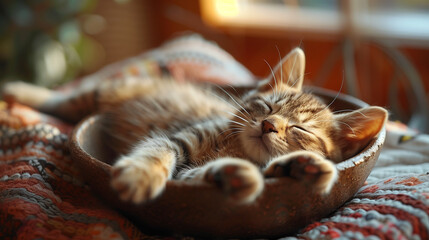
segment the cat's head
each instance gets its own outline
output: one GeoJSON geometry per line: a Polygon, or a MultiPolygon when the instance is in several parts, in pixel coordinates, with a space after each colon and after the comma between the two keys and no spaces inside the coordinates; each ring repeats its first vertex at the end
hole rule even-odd
{"type": "Polygon", "coordinates": [[[320,99],[313,95],[302,91],[303,78],[305,65],[305,57],[302,49],[296,48],[289,53],[277,66],[270,77],[260,83],[258,87],[242,98],[242,108],[234,120],[240,124],[233,124],[233,129],[239,132],[238,138],[247,156],[256,163],[262,165],[268,162],[271,158],[299,150],[307,150],[316,152],[336,162],[349,158],[367,145],[379,132],[385,124],[387,117],[387,112],[381,107],[369,107],[342,114],[334,114],[320,99]]]}

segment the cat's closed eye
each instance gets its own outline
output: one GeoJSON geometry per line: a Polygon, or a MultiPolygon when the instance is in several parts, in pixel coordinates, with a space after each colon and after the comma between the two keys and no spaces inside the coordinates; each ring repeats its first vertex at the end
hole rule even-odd
{"type": "Polygon", "coordinates": [[[250,106],[250,110],[256,110],[260,113],[267,115],[267,114],[271,114],[273,111],[273,109],[271,105],[265,99],[258,97],[254,99],[251,102],[250,106]]]}
{"type": "Polygon", "coordinates": [[[301,126],[297,125],[293,125],[292,128],[295,130],[301,131],[306,133],[310,133],[308,130],[301,126]]]}
{"type": "Polygon", "coordinates": [[[273,112],[273,108],[272,107],[268,102],[264,101],[263,100],[264,107],[265,105],[265,110],[268,110],[266,112],[267,114],[271,114],[273,112]]]}
{"type": "Polygon", "coordinates": [[[313,136],[314,134],[310,131],[303,127],[299,125],[294,125],[290,127],[292,133],[295,133],[293,134],[298,135],[302,137],[305,136],[313,136]]]}

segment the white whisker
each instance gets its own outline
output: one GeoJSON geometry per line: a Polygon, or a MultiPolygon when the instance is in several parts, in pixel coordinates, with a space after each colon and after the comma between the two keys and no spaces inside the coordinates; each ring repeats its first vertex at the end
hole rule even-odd
{"type": "Polygon", "coordinates": [[[268,66],[274,79],[275,83],[274,90],[273,92],[275,96],[277,96],[277,92],[278,88],[277,79],[274,73],[272,68],[268,62],[264,59],[265,62],[268,66]]]}
{"type": "Polygon", "coordinates": [[[312,117],[316,117],[319,113],[320,114],[326,109],[327,109],[333,104],[340,94],[343,86],[344,80],[344,70],[343,72],[343,76],[340,88],[333,100],[322,110],[318,113],[317,113],[312,117]]]}
{"type": "Polygon", "coordinates": [[[291,86],[293,89],[294,85],[298,82],[298,79],[305,75],[305,74],[298,76],[294,81],[293,85],[291,86]]]}
{"type": "MultiPolygon", "coordinates": [[[[353,128],[348,124],[342,121],[336,121],[339,123],[345,125],[352,131],[355,136],[356,134],[353,128]]],[[[324,122],[332,122],[332,120],[317,120],[319,121],[314,121],[315,123],[324,122]]]]}
{"type": "Polygon", "coordinates": [[[228,85],[227,86],[232,88],[235,92],[236,94],[237,92],[237,96],[239,94],[235,87],[231,84],[227,83],[224,85],[228,85]]]}
{"type": "Polygon", "coordinates": [[[334,114],[341,113],[353,112],[352,111],[354,110],[350,109],[342,109],[344,110],[339,110],[331,112],[334,114]]]}
{"type": "Polygon", "coordinates": [[[352,131],[355,136],[356,136],[356,134],[353,128],[348,124],[344,122],[340,121],[337,122],[344,125],[345,125],[352,131]]]}
{"type": "MultiPolygon", "coordinates": [[[[278,53],[279,58],[279,62],[281,65],[281,60],[282,60],[280,52],[278,47],[276,44],[276,48],[278,53]]],[[[282,72],[283,68],[282,65],[280,70],[281,76],[281,78],[279,79],[283,80],[283,70],[282,72]]]]}
{"type": "MultiPolygon", "coordinates": [[[[346,109],[342,110],[338,110],[333,112],[333,114],[341,113],[345,112],[347,113],[355,111],[355,110],[349,109],[346,109]]],[[[356,111],[358,113],[362,115],[363,117],[368,118],[369,118],[368,116],[361,112],[360,108],[359,110],[356,111]]]]}
{"type": "Polygon", "coordinates": [[[249,113],[248,113],[246,109],[233,98],[228,92],[221,87],[217,85],[214,85],[217,87],[229,96],[239,107],[249,115],[251,114],[249,113]]]}
{"type": "Polygon", "coordinates": [[[297,46],[301,49],[302,49],[302,45],[303,41],[301,38],[299,45],[297,46]]]}
{"type": "Polygon", "coordinates": [[[229,131],[230,131],[234,132],[231,130],[236,130],[243,131],[243,128],[236,127],[234,128],[229,128],[225,130],[218,134],[218,136],[219,136],[229,131]]]}
{"type": "Polygon", "coordinates": [[[227,113],[240,119],[248,123],[249,123],[248,120],[245,119],[239,116],[238,115],[228,111],[227,113]]]}
{"type": "Polygon", "coordinates": [[[273,91],[274,94],[275,90],[271,84],[269,82],[268,84],[271,88],[273,91]]]}
{"type": "Polygon", "coordinates": [[[339,91],[338,91],[336,96],[335,97],[330,103],[331,104],[328,104],[326,108],[329,108],[334,102],[338,97],[341,92],[342,88],[343,88],[344,78],[344,70],[343,72],[343,76],[341,84],[339,91]]]}
{"type": "Polygon", "coordinates": [[[247,126],[243,124],[232,120],[226,120],[228,121],[239,125],[244,127],[247,126]]]}
{"type": "Polygon", "coordinates": [[[239,112],[241,111],[229,102],[227,101],[223,98],[210,91],[209,92],[209,93],[221,100],[223,101],[229,105],[238,112],[239,112]]]}
{"type": "Polygon", "coordinates": [[[242,131],[238,131],[240,132],[233,132],[226,136],[225,139],[229,138],[227,137],[232,137],[232,136],[240,134],[242,131]]]}

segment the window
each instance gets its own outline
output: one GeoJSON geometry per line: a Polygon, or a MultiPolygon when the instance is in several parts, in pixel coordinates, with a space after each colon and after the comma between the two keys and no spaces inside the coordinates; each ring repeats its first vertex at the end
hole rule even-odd
{"type": "Polygon", "coordinates": [[[356,34],[362,37],[371,37],[405,40],[409,41],[404,43],[429,42],[429,2],[424,0],[407,1],[403,0],[349,0],[345,1],[333,0],[320,1],[316,0],[201,0],[202,16],[207,23],[220,27],[231,27],[251,29],[261,29],[308,32],[314,34],[356,34]]]}

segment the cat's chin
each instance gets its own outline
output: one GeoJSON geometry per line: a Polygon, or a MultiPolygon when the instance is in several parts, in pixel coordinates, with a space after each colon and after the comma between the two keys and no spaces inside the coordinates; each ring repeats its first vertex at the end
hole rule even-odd
{"type": "Polygon", "coordinates": [[[241,141],[242,144],[248,158],[252,160],[252,162],[262,165],[269,161],[271,158],[270,152],[268,147],[262,136],[242,136],[241,141]]]}
{"type": "Polygon", "coordinates": [[[254,139],[252,140],[257,142],[260,148],[262,148],[263,151],[268,152],[269,152],[269,150],[266,143],[267,141],[267,139],[263,136],[254,136],[256,137],[252,137],[250,138],[254,139]]]}

